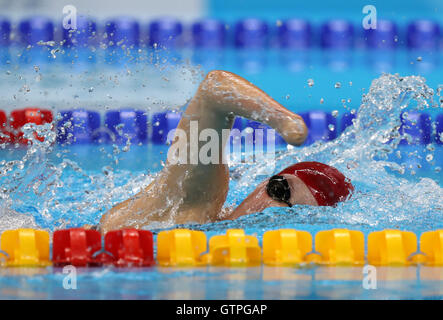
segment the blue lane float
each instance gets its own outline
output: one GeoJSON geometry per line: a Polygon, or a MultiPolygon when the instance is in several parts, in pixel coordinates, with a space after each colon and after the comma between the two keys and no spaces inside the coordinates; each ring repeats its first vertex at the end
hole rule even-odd
{"type": "Polygon", "coordinates": [[[39,43],[47,43],[54,40],[54,24],[50,19],[42,16],[33,16],[24,20],[19,24],[17,32],[18,36],[18,41],[20,45],[26,47],[27,49],[23,51],[19,58],[19,62],[24,65],[31,64],[46,63],[50,61],[51,59],[50,47],[45,45],[39,45],[39,43]]]}
{"type": "Polygon", "coordinates": [[[297,49],[302,49],[311,47],[312,37],[312,29],[311,25],[308,21],[300,19],[288,19],[283,22],[281,26],[278,27],[278,41],[280,46],[284,48],[297,49]]]}
{"type": "Polygon", "coordinates": [[[118,68],[124,65],[132,63],[136,61],[138,57],[138,47],[139,49],[141,39],[140,34],[140,25],[137,20],[126,16],[119,16],[107,21],[105,25],[105,33],[103,37],[100,41],[106,46],[105,55],[105,61],[110,64],[118,68]]]}
{"type": "Polygon", "coordinates": [[[112,48],[117,47],[122,47],[127,48],[136,47],[139,45],[140,35],[140,26],[138,22],[134,19],[130,17],[120,16],[122,17],[116,17],[106,22],[105,26],[105,30],[107,38],[106,41],[106,45],[112,48]]]}
{"type": "Polygon", "coordinates": [[[87,47],[94,44],[94,40],[96,40],[97,30],[97,24],[92,20],[84,16],[78,16],[76,22],[76,29],[72,29],[62,28],[63,36],[63,46],[68,48],[73,47],[87,47]]]}
{"type": "Polygon", "coordinates": [[[155,144],[164,144],[168,142],[167,138],[170,131],[176,128],[181,118],[181,113],[167,112],[163,112],[161,113],[157,113],[153,115],[151,123],[152,123],[152,132],[151,141],[155,144]]]}
{"type": "Polygon", "coordinates": [[[192,25],[193,45],[198,48],[220,48],[225,46],[226,40],[226,28],[224,23],[218,20],[212,19],[205,19],[197,22],[192,25]]]}
{"type": "Polygon", "coordinates": [[[109,133],[105,135],[105,141],[111,143],[120,143],[118,144],[126,143],[128,140],[132,143],[147,143],[147,116],[143,111],[131,109],[124,109],[120,110],[107,112],[105,116],[105,128],[109,129],[109,133]]]}
{"type": "Polygon", "coordinates": [[[85,144],[99,142],[101,135],[100,113],[94,111],[80,110],[70,110],[68,111],[60,111],[61,118],[58,122],[57,127],[57,141],[61,144],[85,144]]]}
{"type": "Polygon", "coordinates": [[[342,115],[340,122],[340,131],[343,132],[347,129],[346,128],[352,125],[353,125],[353,121],[356,117],[356,113],[352,113],[348,112],[342,115]]]}
{"type": "Polygon", "coordinates": [[[365,29],[364,32],[365,43],[368,48],[379,49],[392,49],[396,47],[398,43],[398,30],[397,26],[394,22],[387,20],[377,20],[377,29],[365,29]]]}
{"type": "Polygon", "coordinates": [[[248,18],[240,21],[236,23],[234,33],[234,43],[235,47],[240,48],[265,48],[268,44],[268,36],[269,30],[268,26],[266,22],[262,20],[254,18],[248,18]]]}
{"type": "Polygon", "coordinates": [[[422,144],[429,144],[431,141],[431,118],[429,114],[424,113],[412,112],[408,112],[401,115],[402,124],[400,128],[400,134],[409,136],[409,142],[408,139],[403,139],[401,142],[402,145],[409,144],[415,145],[422,144]]]}
{"type": "Polygon", "coordinates": [[[3,17],[0,17],[0,46],[9,46],[10,42],[11,28],[11,24],[9,20],[3,17]]]}
{"type": "Polygon", "coordinates": [[[409,24],[407,30],[407,44],[409,48],[416,49],[424,49],[433,50],[438,49],[439,45],[440,37],[440,29],[439,25],[435,22],[430,20],[417,20],[409,24]]]}
{"type": "Polygon", "coordinates": [[[329,21],[323,24],[321,28],[321,45],[323,48],[338,49],[347,49],[352,47],[354,42],[354,28],[352,24],[345,20],[338,19],[329,21]]]}
{"type": "Polygon", "coordinates": [[[317,141],[330,141],[336,138],[337,134],[337,123],[336,118],[333,117],[331,113],[320,111],[312,111],[308,112],[302,113],[300,115],[305,122],[309,130],[308,132],[308,136],[304,144],[309,145],[317,141]]]}
{"type": "Polygon", "coordinates": [[[153,47],[154,46],[173,48],[180,46],[181,37],[183,32],[183,27],[181,23],[177,19],[166,17],[167,18],[158,19],[151,22],[149,26],[149,45],[153,47]]]}
{"type": "Polygon", "coordinates": [[[443,144],[443,114],[439,114],[441,115],[438,115],[435,124],[436,122],[436,127],[435,142],[438,144],[443,144]]]}
{"type": "Polygon", "coordinates": [[[11,43],[11,25],[10,21],[6,18],[4,17],[0,17],[0,64],[6,64],[11,61],[11,55],[9,49],[9,47],[11,43]]]}
{"type": "Polygon", "coordinates": [[[76,23],[76,29],[71,29],[61,28],[63,39],[63,45],[65,52],[60,58],[66,63],[65,67],[70,69],[74,73],[86,72],[91,68],[91,64],[96,62],[97,52],[94,50],[90,50],[91,47],[96,47],[99,43],[98,29],[96,22],[87,17],[78,15],[76,23]]]}
{"type": "Polygon", "coordinates": [[[21,21],[18,28],[20,38],[22,45],[37,45],[40,41],[43,42],[52,41],[54,38],[54,24],[49,18],[41,16],[33,16],[21,21]]]}

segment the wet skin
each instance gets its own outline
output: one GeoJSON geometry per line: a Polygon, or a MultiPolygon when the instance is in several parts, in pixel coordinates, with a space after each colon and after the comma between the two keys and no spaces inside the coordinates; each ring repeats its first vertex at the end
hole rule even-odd
{"type": "MultiPolygon", "coordinates": [[[[270,198],[265,192],[266,180],[231,213],[227,215],[222,214],[222,209],[226,199],[229,187],[229,169],[227,164],[223,164],[223,151],[230,139],[222,139],[222,129],[231,129],[236,115],[263,123],[273,128],[291,145],[301,145],[307,136],[307,128],[301,117],[285,108],[261,90],[246,80],[232,73],[224,71],[210,71],[200,85],[196,93],[190,102],[177,128],[182,130],[190,136],[190,121],[198,121],[198,134],[207,127],[216,130],[220,137],[219,164],[188,164],[171,164],[170,160],[149,186],[136,195],[114,207],[102,217],[99,227],[101,232],[128,227],[139,228],[155,222],[171,222],[177,224],[192,222],[205,223],[222,219],[234,219],[243,215],[260,211],[269,206],[288,206],[270,198]]],[[[291,203],[316,205],[316,201],[305,185],[296,177],[290,175],[291,203]]],[[[171,147],[179,140],[176,135],[171,147]]],[[[206,143],[200,142],[199,148],[206,143]]],[[[187,152],[189,158],[191,152],[187,152]]]]}

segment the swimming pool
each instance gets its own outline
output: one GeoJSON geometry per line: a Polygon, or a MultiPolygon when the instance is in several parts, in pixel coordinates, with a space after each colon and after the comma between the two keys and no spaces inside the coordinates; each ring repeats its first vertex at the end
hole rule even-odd
{"type": "MultiPolygon", "coordinates": [[[[283,209],[268,208],[264,212],[243,217],[235,221],[196,225],[175,226],[169,222],[149,226],[155,238],[158,232],[178,227],[204,231],[207,237],[225,233],[227,229],[240,228],[261,240],[265,231],[287,228],[309,231],[313,236],[320,231],[341,228],[363,231],[365,238],[372,232],[387,229],[412,230],[418,237],[424,232],[443,228],[442,218],[442,174],[443,158],[438,129],[427,125],[426,119],[414,118],[416,114],[429,114],[433,124],[441,113],[441,102],[430,103],[431,93],[421,77],[404,77],[388,74],[380,76],[380,71],[400,72],[404,75],[422,74],[437,94],[441,54],[437,54],[436,60],[403,50],[378,54],[362,50],[330,52],[314,49],[295,55],[290,50],[228,50],[223,59],[217,60],[212,51],[199,51],[196,58],[204,58],[203,69],[218,67],[233,71],[251,80],[293,111],[304,114],[306,122],[311,121],[312,142],[327,134],[324,142],[292,149],[280,144],[271,160],[232,165],[228,206],[235,206],[265,177],[290,163],[307,160],[323,161],[338,167],[354,182],[357,191],[349,201],[334,208],[313,208],[305,206],[283,209]],[[412,145],[406,145],[396,133],[410,118],[416,128],[406,132],[412,136],[412,145]],[[357,111],[357,120],[345,132],[341,121],[344,115],[353,112],[357,111]]],[[[137,68],[141,65],[132,65],[130,77],[121,70],[109,68],[104,78],[111,76],[110,82],[83,85],[89,76],[72,73],[72,83],[82,88],[72,92],[58,89],[48,93],[54,111],[72,110],[86,101],[102,120],[92,131],[72,131],[77,138],[86,132],[86,143],[71,143],[62,137],[56,144],[56,132],[42,126],[39,130],[46,140],[27,148],[22,146],[0,150],[2,165],[2,230],[29,227],[51,231],[95,223],[110,206],[129,197],[148,184],[165,163],[168,148],[159,130],[174,128],[173,122],[164,124],[165,117],[152,120],[160,112],[171,111],[168,103],[178,107],[192,92],[200,75],[193,65],[177,63],[167,70],[137,68]],[[99,130],[110,110],[121,104],[131,104],[124,93],[131,83],[143,82],[145,76],[157,72],[161,75],[154,78],[159,84],[150,92],[138,92],[137,99],[153,93],[160,100],[172,90],[181,91],[166,103],[158,100],[146,113],[147,137],[140,143],[126,144],[126,138],[109,143],[110,130],[99,130]],[[74,103],[56,97],[60,93],[73,96],[74,103]],[[161,143],[153,143],[155,132],[161,136],[161,143]],[[93,131],[104,143],[94,142],[93,131]],[[177,76],[182,70],[186,71],[184,76],[177,76]]],[[[77,290],[65,290],[63,285],[66,275],[61,268],[0,268],[0,298],[53,299],[293,299],[442,299],[442,268],[425,266],[377,267],[377,290],[366,290],[362,283],[364,275],[362,267],[329,267],[309,265],[302,268],[261,266],[243,268],[229,268],[209,266],[194,268],[122,268],[108,267],[77,269],[77,290]]],[[[43,81],[28,74],[29,69],[45,78],[50,78],[67,65],[59,65],[46,72],[43,65],[37,72],[34,65],[22,63],[21,67],[29,78],[31,91],[22,90],[13,107],[22,106],[30,100],[45,101],[38,85],[43,81]]],[[[170,53],[161,51],[157,58],[171,59],[170,53]]],[[[62,112],[57,123],[67,123],[62,112]]],[[[134,108],[139,109],[142,104],[138,100],[134,108]]]]}
{"type": "MultiPolygon", "coordinates": [[[[63,286],[66,275],[61,268],[1,268],[1,298],[48,299],[442,299],[442,268],[429,266],[377,267],[377,290],[363,289],[362,280],[364,275],[362,267],[318,266],[292,267],[264,266],[232,268],[220,267],[177,267],[119,268],[115,267],[77,268],[77,290],[66,290],[63,286]]],[[[177,226],[204,231],[208,238],[232,228],[243,228],[247,234],[256,235],[261,241],[264,231],[286,228],[309,231],[313,235],[319,231],[340,228],[364,231],[365,237],[371,232],[390,228],[413,231],[418,235],[431,229],[442,228],[438,212],[434,218],[425,211],[420,223],[408,216],[397,215],[397,219],[381,219],[378,213],[348,215],[332,214],[326,210],[311,211],[307,208],[302,210],[290,210],[267,209],[265,213],[241,218],[237,221],[200,225],[177,226]]],[[[66,204],[79,197],[83,198],[78,200],[63,213],[56,207],[48,213],[52,220],[46,221],[37,215],[36,221],[48,227],[62,223],[60,228],[78,225],[78,221],[85,221],[87,217],[94,223],[99,215],[94,209],[90,211],[78,208],[84,201],[98,197],[94,192],[99,192],[103,197],[107,190],[94,190],[94,185],[80,178],[85,175],[92,176],[103,176],[103,169],[108,162],[106,152],[100,152],[96,146],[71,147],[69,158],[76,162],[82,173],[69,169],[61,178],[62,183],[69,184],[69,189],[62,187],[57,197],[58,203],[66,204]],[[103,160],[89,163],[90,155],[103,160]],[[88,189],[92,194],[83,196],[88,189]],[[81,211],[80,216],[73,213],[81,211]]],[[[160,161],[164,159],[167,146],[138,146],[125,153],[111,172],[115,177],[115,185],[125,185],[134,178],[134,185],[144,182],[142,176],[146,169],[143,161],[136,161],[151,156],[151,172],[159,171],[160,161]],[[130,167],[128,159],[132,159],[130,167]]],[[[441,184],[441,176],[431,171],[426,174],[441,184]]],[[[28,206],[24,212],[39,212],[38,207],[30,211],[28,206]]],[[[417,176],[409,176],[410,181],[417,181],[417,176]]],[[[151,229],[155,234],[165,228],[151,229]]],[[[51,156],[57,159],[54,153],[59,152],[56,147],[51,156]]],[[[127,186],[124,192],[132,189],[127,186]]]]}

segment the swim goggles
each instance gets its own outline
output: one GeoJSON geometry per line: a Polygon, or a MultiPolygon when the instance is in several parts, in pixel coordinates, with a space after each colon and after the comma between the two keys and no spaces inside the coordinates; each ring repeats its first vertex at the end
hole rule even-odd
{"type": "Polygon", "coordinates": [[[273,199],[279,201],[280,201],[286,204],[290,207],[292,207],[292,205],[289,201],[291,196],[291,191],[288,182],[285,177],[279,175],[275,175],[270,178],[266,187],[267,194],[273,199]]]}

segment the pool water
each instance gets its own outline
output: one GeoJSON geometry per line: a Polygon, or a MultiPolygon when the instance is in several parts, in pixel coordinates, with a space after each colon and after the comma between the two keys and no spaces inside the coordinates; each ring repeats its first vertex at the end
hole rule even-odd
{"type": "Polygon", "coordinates": [[[101,268],[96,270],[78,268],[77,273],[77,289],[64,290],[63,285],[65,275],[61,269],[26,269],[0,270],[0,298],[5,299],[272,299],[442,299],[443,293],[441,283],[443,274],[441,268],[422,267],[377,267],[377,289],[364,289],[362,268],[350,267],[317,267],[300,269],[296,268],[270,267],[263,266],[247,268],[193,268],[185,269],[156,267],[131,269],[101,268]]]}
{"type": "MultiPolygon", "coordinates": [[[[100,268],[77,268],[76,290],[64,289],[63,285],[66,275],[61,268],[28,269],[24,268],[0,269],[0,298],[5,299],[14,298],[39,299],[282,299],[442,299],[443,270],[438,267],[377,267],[377,289],[365,289],[363,267],[325,267],[308,265],[300,268],[278,267],[225,268],[215,267],[191,268],[170,268],[158,267],[129,269],[112,267],[100,268]]],[[[230,228],[241,228],[260,239],[265,231],[282,228],[292,228],[309,231],[313,235],[318,231],[339,228],[360,230],[367,236],[369,232],[390,228],[413,231],[419,236],[422,232],[442,228],[442,176],[438,168],[443,165],[441,145],[396,145],[400,140],[391,135],[394,152],[380,152],[390,144],[373,142],[390,131],[398,117],[383,117],[368,127],[363,115],[355,125],[334,141],[293,149],[282,147],[276,150],[276,171],[288,163],[310,159],[332,163],[349,176],[357,188],[353,198],[335,208],[296,206],[292,208],[268,208],[264,212],[242,217],[235,221],[225,221],[203,225],[193,224],[178,226],[168,223],[148,227],[155,235],[162,230],[179,227],[205,231],[207,237],[223,233],[230,228]],[[398,150],[404,157],[392,157],[398,150]],[[369,158],[363,152],[371,152],[375,155],[369,158]],[[432,162],[425,156],[429,154],[433,155],[432,162]],[[361,139],[374,140],[365,144],[361,139]]],[[[29,149],[2,150],[2,160],[22,159],[24,163],[13,170],[17,175],[4,175],[10,186],[16,188],[8,195],[12,208],[19,213],[14,217],[9,215],[8,229],[17,224],[30,223],[24,217],[33,216],[35,226],[50,230],[79,226],[85,223],[97,223],[101,215],[112,204],[125,199],[147,185],[166,159],[167,145],[133,145],[129,150],[123,151],[124,145],[106,145],[54,146],[39,144],[29,149]]],[[[231,169],[231,191],[227,200],[228,205],[236,205],[266,176],[250,172],[270,164],[262,163],[234,165],[231,169]]],[[[367,104],[359,110],[359,114],[370,113],[372,119],[378,111],[367,104]]],[[[411,84],[418,93],[425,93],[420,86],[416,86],[416,79],[410,78],[411,84]]],[[[393,102],[385,96],[377,106],[388,106],[393,102]]],[[[374,83],[374,97],[378,85],[399,85],[394,78],[394,83],[374,83]]],[[[395,108],[384,112],[400,113],[395,108]]]]}

